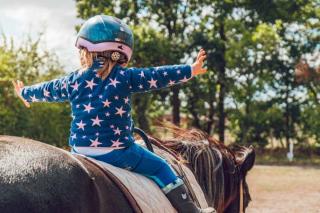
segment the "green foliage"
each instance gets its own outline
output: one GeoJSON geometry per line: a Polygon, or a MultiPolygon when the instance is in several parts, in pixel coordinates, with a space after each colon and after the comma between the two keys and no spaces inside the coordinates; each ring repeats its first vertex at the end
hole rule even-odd
{"type": "MultiPolygon", "coordinates": [[[[306,53],[311,53],[315,48],[318,40],[314,35],[319,23],[319,9],[317,1],[312,0],[290,1],[254,1],[250,0],[238,1],[229,0],[225,1],[210,1],[206,0],[194,1],[119,1],[115,2],[111,1],[77,0],[78,16],[85,19],[94,14],[104,13],[124,18],[134,28],[136,41],[132,66],[145,66],[175,63],[185,57],[194,57],[200,46],[207,50],[207,59],[208,74],[194,79],[183,87],[183,92],[180,96],[182,103],[181,111],[187,114],[190,119],[189,124],[210,133],[220,132],[224,124],[220,122],[225,119],[222,113],[226,115],[228,131],[235,136],[235,141],[242,143],[250,143],[259,144],[262,148],[273,138],[287,141],[293,139],[299,140],[303,137],[297,132],[314,136],[316,131],[308,131],[312,122],[308,123],[308,116],[312,116],[312,111],[305,104],[315,107],[315,95],[319,89],[313,85],[299,86],[294,78],[294,67],[297,61],[306,53]],[[303,98],[297,98],[297,94],[305,94],[303,98]],[[221,102],[226,108],[221,109],[221,102]]],[[[169,90],[164,90],[145,96],[137,95],[135,105],[136,116],[144,123],[151,118],[153,119],[167,113],[170,106],[168,99],[169,90]]]]}
{"type": "MultiPolygon", "coordinates": [[[[306,54],[319,51],[319,25],[320,11],[319,2],[315,0],[282,1],[254,0],[235,1],[231,0],[164,1],[94,0],[76,0],[77,16],[84,20],[96,14],[104,14],[117,16],[127,22],[133,30],[135,39],[133,58],[129,66],[144,67],[187,62],[191,63],[200,47],[206,49],[208,74],[195,78],[181,87],[178,100],[172,101],[178,90],[166,89],[150,93],[134,95],[133,100],[134,119],[139,126],[148,131],[152,131],[152,122],[165,115],[181,101],[180,111],[189,117],[188,125],[199,128],[210,134],[224,134],[224,127],[233,137],[235,142],[245,144],[255,144],[263,148],[272,140],[280,141],[284,147],[292,140],[301,145],[316,142],[320,145],[319,124],[320,101],[319,97],[320,87],[315,81],[300,85],[295,81],[294,70],[296,64],[306,54]]],[[[27,41],[19,47],[15,47],[12,40],[3,37],[4,41],[0,47],[0,134],[23,135],[61,146],[66,143],[67,131],[70,121],[68,104],[35,104],[30,110],[23,107],[13,94],[10,79],[20,79],[29,84],[52,78],[63,73],[62,69],[54,55],[44,51],[39,51],[39,41],[27,41]]]]}
{"type": "Polygon", "coordinates": [[[32,104],[31,108],[27,109],[17,97],[14,93],[14,90],[10,80],[21,80],[27,85],[51,79],[64,73],[55,55],[46,51],[40,51],[39,46],[40,38],[35,41],[28,39],[19,47],[15,47],[12,38],[9,42],[3,35],[0,50],[0,134],[28,137],[59,146],[63,146],[67,145],[68,132],[70,120],[70,107],[66,104],[45,104],[41,103],[32,104]]]}

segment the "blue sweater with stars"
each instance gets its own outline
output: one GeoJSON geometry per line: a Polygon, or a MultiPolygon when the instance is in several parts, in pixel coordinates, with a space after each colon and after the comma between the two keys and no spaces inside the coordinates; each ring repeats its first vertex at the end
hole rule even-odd
{"type": "Polygon", "coordinates": [[[55,102],[69,101],[71,105],[73,119],[71,124],[69,142],[69,146],[88,147],[112,147],[116,149],[130,146],[134,141],[132,131],[133,125],[133,121],[131,117],[131,108],[130,101],[132,93],[154,90],[185,82],[192,78],[191,65],[181,65],[163,66],[147,68],[124,68],[118,65],[114,67],[106,79],[102,80],[96,72],[102,65],[102,61],[96,59],[91,67],[83,72],[77,71],[72,72],[66,76],[61,78],[31,86],[27,86],[22,89],[21,94],[24,99],[29,102],[38,102],[42,101],[55,102]]]}

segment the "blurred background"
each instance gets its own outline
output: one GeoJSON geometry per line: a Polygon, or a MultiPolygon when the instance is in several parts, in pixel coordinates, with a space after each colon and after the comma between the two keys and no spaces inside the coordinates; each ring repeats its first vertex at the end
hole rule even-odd
{"type": "Polygon", "coordinates": [[[74,45],[77,31],[83,22],[90,17],[97,14],[113,15],[124,20],[134,31],[135,38],[133,58],[129,66],[147,67],[169,64],[192,63],[201,47],[207,51],[207,74],[196,78],[185,84],[142,95],[138,94],[133,97],[133,107],[135,124],[151,134],[159,136],[164,133],[156,130],[160,121],[169,121],[186,128],[197,128],[217,138],[225,144],[255,145],[257,153],[257,164],[249,178],[254,201],[248,209],[252,212],[311,212],[317,212],[320,208],[320,185],[318,179],[320,175],[320,6],[319,0],[242,0],[238,1],[232,0],[166,0],[162,1],[146,0],[137,1],[123,0],[116,1],[102,0],[27,0],[0,0],[0,134],[27,137],[57,146],[66,148],[71,117],[69,103],[36,103],[28,110],[15,95],[10,80],[20,79],[27,85],[55,78],[77,69],[79,65],[78,52],[74,45]],[[283,201],[276,204],[275,197],[283,201]],[[302,195],[305,199],[299,203],[302,195]]]}

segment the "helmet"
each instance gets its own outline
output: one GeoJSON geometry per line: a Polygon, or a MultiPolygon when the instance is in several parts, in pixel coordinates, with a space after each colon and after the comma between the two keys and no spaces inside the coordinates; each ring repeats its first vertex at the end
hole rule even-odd
{"type": "Polygon", "coordinates": [[[103,52],[107,51],[114,52],[119,52],[125,55],[128,62],[130,59],[132,54],[133,46],[133,34],[130,28],[119,19],[115,17],[104,15],[98,15],[91,18],[84,23],[78,33],[76,43],[76,47],[81,48],[87,48],[91,52],[103,52]]]}

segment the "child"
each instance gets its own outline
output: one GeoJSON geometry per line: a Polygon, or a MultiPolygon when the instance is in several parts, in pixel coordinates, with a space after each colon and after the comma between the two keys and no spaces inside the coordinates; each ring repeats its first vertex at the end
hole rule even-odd
{"type": "Polygon", "coordinates": [[[211,208],[204,210],[198,209],[187,194],[185,186],[165,160],[144,148],[134,142],[130,100],[132,93],[157,89],[187,81],[195,75],[201,74],[207,71],[201,67],[206,56],[204,50],[200,50],[196,62],[192,65],[178,65],[147,68],[124,68],[131,58],[133,45],[133,35],[129,27],[113,16],[98,15],[85,22],[78,34],[76,45],[80,50],[80,60],[82,68],[61,78],[31,86],[24,87],[21,81],[13,82],[17,93],[28,108],[30,102],[46,101],[51,102],[69,101],[72,109],[72,121],[70,131],[69,144],[72,148],[72,153],[79,153],[141,174],[153,179],[166,195],[178,212],[212,212],[211,208]]]}

